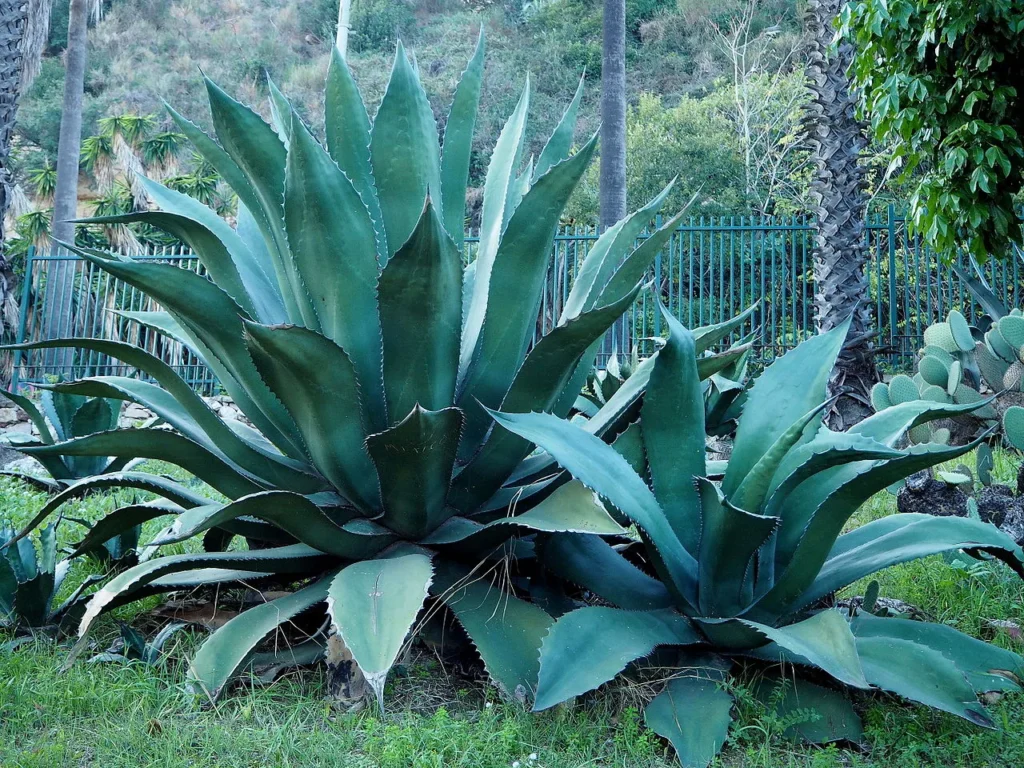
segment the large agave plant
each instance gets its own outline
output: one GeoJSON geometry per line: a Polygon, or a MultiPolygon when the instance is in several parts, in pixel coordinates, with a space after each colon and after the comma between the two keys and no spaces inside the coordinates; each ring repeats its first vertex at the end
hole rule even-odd
{"type": "MultiPolygon", "coordinates": [[[[388,87],[372,124],[343,58],[333,55],[326,90],[326,145],[321,145],[273,87],[273,127],[211,83],[207,84],[217,141],[177,114],[178,125],[239,196],[238,224],[234,230],[206,206],[151,181],[142,181],[158,209],[102,221],[151,223],[187,241],[199,255],[211,279],[173,267],[118,258],[96,250],[78,249],[83,258],[148,294],[167,311],[129,316],[188,346],[211,368],[256,429],[223,422],[167,365],[133,346],[94,339],[53,341],[36,346],[73,346],[117,357],[152,378],[95,377],[57,387],[61,391],[121,398],[142,404],[175,429],[107,432],[27,452],[145,457],[178,464],[229,499],[226,503],[145,472],[93,477],[56,497],[36,515],[33,526],[87,488],[129,486],[158,494],[165,502],[117,510],[98,527],[104,537],[162,514],[175,516],[155,545],[204,536],[208,549],[223,549],[232,534],[250,539],[250,549],[157,557],[112,579],[92,600],[79,633],[109,607],[157,591],[270,576],[317,579],[290,596],[247,611],[210,637],[193,661],[192,677],[215,697],[263,638],[299,613],[326,601],[335,628],[378,695],[428,593],[444,598],[471,637],[495,681],[508,693],[533,690],[541,635],[552,621],[542,609],[467,576],[470,568],[519,530],[621,531],[593,494],[557,484],[550,459],[532,455],[533,443],[493,426],[485,407],[569,414],[604,333],[633,301],[646,268],[679,222],[675,217],[634,251],[636,236],[654,215],[667,192],[607,231],[596,243],[582,266],[557,327],[533,344],[543,285],[560,213],[594,155],[595,138],[571,153],[579,91],[536,161],[522,162],[529,85],[497,140],[486,177],[479,251],[465,270],[462,259],[466,185],[483,62],[482,40],[456,91],[441,145],[431,109],[414,68],[399,45],[388,87]]],[[[651,371],[648,365],[587,422],[590,435],[611,440],[628,420],[651,371]]],[[[743,353],[740,348],[702,361],[702,375],[709,376],[743,353]]],[[[703,330],[702,347],[710,347],[736,327],[731,323],[703,330]]]]}
{"type": "MultiPolygon", "coordinates": [[[[535,709],[542,710],[598,687],[660,646],[678,647],[678,673],[646,709],[647,725],[673,742],[684,766],[705,766],[722,746],[728,732],[732,699],[720,684],[733,658],[791,662],[797,672],[813,669],[848,687],[887,691],[956,714],[980,725],[993,726],[976,695],[983,691],[1016,689],[1024,660],[943,626],[827,608],[826,597],[887,566],[954,549],[995,555],[1024,576],[1024,551],[993,526],[969,519],[911,514],[892,515],[843,533],[849,518],[868,497],[914,472],[963,454],[972,448],[928,444],[896,448],[908,428],[978,406],[915,401],[892,406],[840,434],[822,425],[828,377],[847,331],[846,325],[808,340],[770,365],[748,391],[726,473],[720,485],[705,478],[703,410],[693,335],[665,313],[671,336],[654,361],[638,424],[646,457],[639,467],[578,426],[547,414],[493,414],[507,430],[542,447],[564,468],[637,524],[656,578],[639,569],[608,541],[596,536],[557,533],[540,545],[545,565],[614,606],[584,606],[561,615],[543,639],[535,709]]],[[[841,692],[796,678],[795,687],[772,699],[788,710],[816,709],[821,718],[801,732],[818,742],[858,737],[859,720],[841,692]]]]}

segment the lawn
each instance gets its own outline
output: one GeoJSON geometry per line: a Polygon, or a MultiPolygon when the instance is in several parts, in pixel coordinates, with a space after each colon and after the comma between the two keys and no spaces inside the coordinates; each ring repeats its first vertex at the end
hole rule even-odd
{"type": "MultiPolygon", "coordinates": [[[[579,766],[630,768],[677,765],[663,741],[644,729],[639,705],[644,689],[619,682],[570,705],[532,716],[518,704],[501,702],[495,689],[465,671],[445,666],[424,650],[416,651],[390,680],[385,715],[371,707],[357,714],[338,714],[324,699],[324,678],[318,670],[287,673],[271,685],[239,685],[214,708],[204,707],[184,688],[186,661],[201,636],[182,632],[169,645],[166,663],[158,669],[129,665],[79,663],[61,672],[68,648],[41,639],[0,653],[0,766],[100,766],[107,768],[150,766],[432,766],[572,768],[579,766]]],[[[790,744],[782,735],[787,726],[748,695],[741,675],[735,725],[730,742],[715,766],[781,768],[787,766],[1004,766],[1024,764],[1024,696],[1009,696],[990,705],[1001,731],[983,731],[955,718],[886,697],[859,695],[856,700],[864,718],[866,739],[860,747],[811,749],[790,744]]],[[[988,624],[992,620],[1024,618],[1024,584],[1002,565],[935,557],[891,569],[880,575],[881,595],[903,599],[938,620],[1020,652],[1024,645],[988,624]]],[[[17,523],[41,505],[43,496],[14,481],[0,479],[0,509],[17,523]]],[[[115,619],[142,622],[157,599],[114,612],[96,632],[97,647],[107,645],[117,634],[115,619]]],[[[67,515],[94,517],[117,501],[107,495],[97,495],[67,508],[67,515]]],[[[895,511],[895,497],[882,492],[858,513],[857,524],[895,511]]],[[[1016,460],[998,452],[995,473],[1002,483],[1015,478],[1016,460]]],[[[74,539],[74,526],[64,524],[66,539],[74,539]]]]}

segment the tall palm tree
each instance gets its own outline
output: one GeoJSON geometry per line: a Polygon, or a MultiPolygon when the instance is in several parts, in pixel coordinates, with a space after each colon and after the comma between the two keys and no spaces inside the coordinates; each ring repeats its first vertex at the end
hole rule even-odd
{"type": "Polygon", "coordinates": [[[336,46],[344,59],[347,55],[347,48],[350,25],[350,15],[353,0],[340,0],[339,6],[338,23],[336,38],[336,46]]]}
{"type": "MultiPolygon", "coordinates": [[[[90,11],[101,5],[100,0],[70,0],[67,46],[65,61],[65,80],[57,159],[57,173],[52,230],[54,239],[73,243],[76,226],[70,222],[76,217],[82,132],[84,85],[86,63],[88,22],[90,11]]],[[[73,289],[73,273],[76,265],[70,261],[52,261],[48,263],[45,297],[45,326],[50,334],[56,336],[68,331],[73,308],[71,300],[66,300],[68,292],[73,289]]],[[[46,365],[63,366],[71,360],[69,350],[52,350],[44,358],[46,365]]]]}
{"type": "Polygon", "coordinates": [[[834,426],[841,428],[855,423],[870,413],[869,389],[879,379],[872,342],[874,331],[868,298],[868,282],[865,267],[868,256],[864,241],[866,202],[864,174],[858,160],[867,143],[862,123],[857,118],[847,72],[854,50],[845,40],[834,46],[834,22],[846,0],[807,0],[808,61],[806,70],[812,97],[805,120],[815,168],[810,193],[817,224],[814,241],[815,319],[818,332],[825,332],[853,316],[850,333],[829,382],[831,394],[840,396],[833,414],[834,426]]]}
{"type": "MultiPolygon", "coordinates": [[[[9,156],[20,93],[29,86],[38,71],[40,58],[48,35],[50,13],[52,0],[0,0],[0,334],[16,321],[16,309],[12,293],[13,276],[6,258],[4,223],[11,198],[12,180],[9,165],[9,156]]],[[[0,371],[5,371],[9,366],[0,364],[0,371]]]]}
{"type": "Polygon", "coordinates": [[[603,8],[601,102],[600,166],[599,197],[600,227],[609,228],[626,214],[626,106],[625,73],[625,0],[604,0],[603,8]]]}

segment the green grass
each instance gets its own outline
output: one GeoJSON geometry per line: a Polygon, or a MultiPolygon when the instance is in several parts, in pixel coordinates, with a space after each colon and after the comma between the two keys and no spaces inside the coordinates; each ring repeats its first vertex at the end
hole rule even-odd
{"type": "MultiPolygon", "coordinates": [[[[316,670],[288,674],[270,686],[239,686],[215,708],[203,707],[184,689],[186,663],[201,637],[180,632],[170,646],[166,666],[77,664],[61,673],[68,648],[40,640],[0,654],[0,767],[87,766],[118,767],[239,766],[431,766],[572,768],[579,766],[633,768],[676,765],[664,742],[644,729],[636,690],[619,683],[571,706],[531,716],[517,705],[501,703],[493,687],[459,676],[425,653],[397,671],[389,685],[387,713],[338,714],[325,702],[323,677],[316,670]]],[[[736,689],[740,699],[730,743],[717,765],[734,768],[984,766],[1024,765],[1024,696],[1007,696],[990,707],[1001,731],[984,731],[958,719],[881,696],[856,695],[866,728],[864,749],[813,749],[790,744],[780,736],[786,725],[744,694],[742,679],[736,689]]],[[[1024,584],[1003,566],[935,557],[891,569],[879,575],[882,595],[908,601],[942,622],[1020,652],[1024,645],[989,628],[987,619],[1024,620],[1024,584]]],[[[13,481],[0,480],[0,514],[24,523],[44,498],[13,481]]],[[[129,497],[96,495],[70,506],[66,514],[93,518],[129,497]]],[[[882,492],[858,513],[855,525],[895,511],[894,496],[882,492]]],[[[1017,461],[997,452],[996,481],[1014,481],[1017,461]]],[[[100,646],[115,636],[113,618],[102,622],[96,637],[100,646]]],[[[116,616],[129,620],[155,605],[151,602],[121,609],[116,616]]],[[[64,524],[63,540],[74,541],[75,526],[64,524]]]]}

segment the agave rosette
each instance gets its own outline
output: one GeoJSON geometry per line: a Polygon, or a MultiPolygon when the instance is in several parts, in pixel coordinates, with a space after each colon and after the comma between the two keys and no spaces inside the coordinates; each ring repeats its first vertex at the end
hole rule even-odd
{"type": "MultiPolygon", "coordinates": [[[[533,341],[545,277],[561,212],[592,158],[596,136],[572,152],[579,91],[535,163],[522,161],[530,85],[497,140],[486,177],[479,245],[475,260],[464,269],[462,254],[466,186],[483,63],[483,38],[455,93],[442,142],[416,70],[399,44],[388,88],[371,123],[345,61],[334,52],[326,88],[326,146],[322,146],[272,85],[273,127],[208,81],[215,140],[175,113],[179,127],[240,198],[235,229],[202,204],[150,180],[141,180],[157,209],[98,220],[107,223],[147,223],[187,241],[199,256],[210,279],[178,268],[78,248],[83,258],[154,298],[164,311],[122,314],[194,350],[255,427],[221,420],[170,367],[136,347],[100,339],[56,340],[35,347],[71,346],[107,354],[137,368],[146,378],[100,376],[55,386],[58,391],[131,400],[149,409],[171,428],[106,431],[26,452],[144,458],[174,463],[207,483],[228,501],[142,471],[111,473],[80,482],[52,499],[35,517],[32,528],[77,494],[99,487],[133,487],[156,494],[161,501],[114,511],[89,533],[97,541],[157,516],[174,515],[153,546],[204,536],[206,552],[152,558],[116,577],[93,596],[80,635],[103,610],[153,592],[270,577],[297,579],[329,573],[287,597],[245,612],[209,638],[194,660],[191,675],[213,697],[243,667],[260,640],[294,616],[326,600],[334,626],[378,693],[428,594],[442,596],[474,641],[493,679],[510,694],[535,686],[538,645],[551,620],[543,610],[468,575],[494,549],[522,530],[620,532],[600,501],[570,482],[529,441],[493,427],[485,407],[569,414],[604,333],[634,300],[648,265],[678,224],[678,216],[635,246],[669,190],[604,233],[582,263],[558,326],[533,341]],[[233,534],[260,546],[223,552],[233,534]]],[[[610,441],[631,417],[651,369],[649,364],[594,414],[586,429],[610,441]]],[[[709,377],[743,352],[738,348],[702,361],[702,374],[709,377]]],[[[703,330],[705,348],[726,337],[739,320],[703,330]]]]}
{"type": "MultiPolygon", "coordinates": [[[[849,687],[887,691],[991,727],[993,723],[977,699],[980,692],[1015,690],[1024,670],[1022,658],[943,626],[824,607],[833,593],[887,566],[955,549],[997,557],[1024,576],[1024,551],[995,527],[972,519],[898,513],[843,532],[852,514],[871,496],[910,474],[969,452],[977,443],[959,447],[931,444],[898,447],[908,429],[979,407],[918,401],[888,407],[842,434],[823,426],[827,381],[848,329],[844,326],[807,340],[768,366],[747,392],[725,476],[719,484],[705,478],[704,410],[693,335],[665,312],[670,333],[653,366],[635,433],[634,451],[626,457],[574,424],[540,413],[493,413],[501,426],[543,448],[560,465],[634,522],[641,532],[650,574],[602,537],[560,532],[537,544],[543,565],[610,604],[576,608],[560,616],[543,639],[535,709],[544,709],[600,686],[659,647],[679,648],[678,673],[645,710],[648,725],[672,741],[684,766],[705,766],[726,741],[733,698],[721,684],[735,657],[786,662],[849,687]]],[[[780,697],[767,697],[790,715],[802,707],[822,716],[796,729],[813,741],[858,739],[861,723],[842,691],[796,678],[780,697]]]]}

